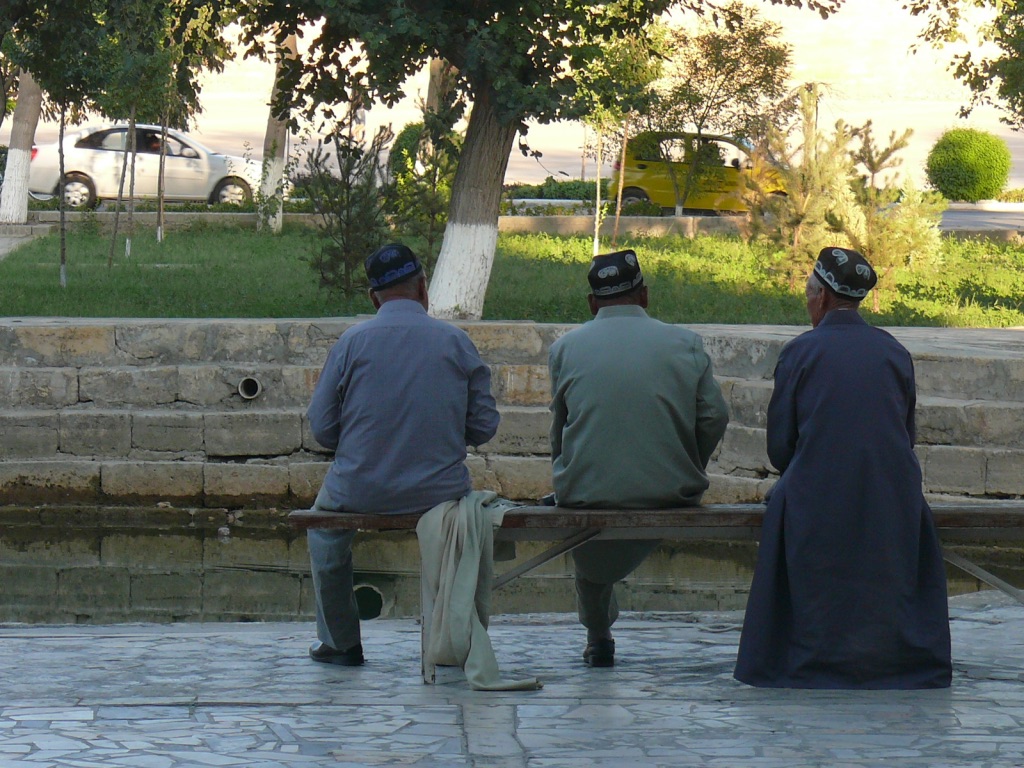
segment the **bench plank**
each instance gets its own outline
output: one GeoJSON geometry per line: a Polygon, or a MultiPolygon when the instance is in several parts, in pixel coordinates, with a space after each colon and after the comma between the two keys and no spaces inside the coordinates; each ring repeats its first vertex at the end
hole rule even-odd
{"type": "MultiPolygon", "coordinates": [[[[643,509],[577,509],[547,506],[523,506],[505,511],[502,526],[495,533],[495,540],[530,541],[557,541],[554,545],[496,577],[492,588],[498,589],[520,576],[587,541],[617,539],[694,539],[755,540],[759,538],[765,507],[759,503],[711,504],[694,507],[651,510],[643,509]]],[[[1004,500],[988,501],[959,500],[930,504],[941,539],[982,541],[1024,538],[1024,500],[1004,500]]],[[[331,528],[384,531],[414,531],[421,515],[401,515],[342,513],[307,510],[295,510],[289,514],[289,522],[298,529],[331,528]]],[[[944,554],[947,562],[1024,603],[1024,593],[959,554],[948,552],[944,554]]],[[[421,585],[421,618],[423,627],[429,626],[433,603],[426,590],[424,581],[421,585]]],[[[422,656],[423,680],[428,683],[436,682],[436,671],[422,656]]]]}
{"type": "MultiPolygon", "coordinates": [[[[690,538],[700,534],[741,538],[761,527],[765,506],[759,503],[713,504],[694,507],[648,510],[626,509],[578,509],[544,506],[523,506],[507,510],[498,538],[515,540],[542,540],[556,538],[563,532],[591,528],[602,528],[602,538],[625,538],[627,531],[635,538],[672,538],[673,529],[707,529],[702,532],[695,531],[683,537],[690,538]]],[[[973,535],[991,534],[998,538],[1024,538],[1024,500],[964,501],[931,503],[933,516],[943,538],[963,538],[959,531],[973,535]]],[[[414,530],[420,515],[403,515],[343,513],[295,509],[289,516],[289,522],[297,528],[334,528],[383,531],[414,530]]]]}

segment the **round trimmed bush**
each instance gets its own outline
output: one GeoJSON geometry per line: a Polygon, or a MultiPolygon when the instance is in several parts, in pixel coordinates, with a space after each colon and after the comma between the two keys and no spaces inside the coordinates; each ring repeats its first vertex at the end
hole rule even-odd
{"type": "Polygon", "coordinates": [[[926,173],[930,184],[949,200],[971,202],[996,198],[1004,188],[1008,180],[1012,156],[1004,140],[990,133],[973,129],[953,129],[944,133],[937,141],[929,153],[926,164],[926,173]]]}

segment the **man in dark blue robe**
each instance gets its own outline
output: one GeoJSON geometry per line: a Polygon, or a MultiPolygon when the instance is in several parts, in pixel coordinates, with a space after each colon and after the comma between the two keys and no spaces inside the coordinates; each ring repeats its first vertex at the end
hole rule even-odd
{"type": "Polygon", "coordinates": [[[768,498],[759,551],[741,636],[735,678],[753,686],[840,689],[900,689],[949,687],[951,678],[950,641],[945,574],[941,550],[931,512],[923,495],[921,470],[914,452],[916,392],[912,360],[907,350],[885,331],[869,326],[858,314],[859,303],[878,279],[862,255],[847,249],[824,248],[807,283],[806,294],[813,329],[788,343],[780,354],[767,419],[768,456],[782,475],[768,498]]]}

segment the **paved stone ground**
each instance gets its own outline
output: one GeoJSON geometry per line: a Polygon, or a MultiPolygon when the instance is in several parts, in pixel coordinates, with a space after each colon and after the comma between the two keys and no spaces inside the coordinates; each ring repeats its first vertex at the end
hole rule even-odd
{"type": "Polygon", "coordinates": [[[741,685],[730,677],[738,639],[739,613],[628,615],[617,625],[618,666],[594,671],[580,663],[581,631],[567,614],[498,617],[490,632],[504,673],[539,674],[546,686],[538,692],[488,693],[469,691],[459,670],[446,669],[438,686],[423,686],[418,675],[418,627],[413,620],[374,621],[364,626],[368,665],[355,670],[316,664],[305,658],[312,625],[288,623],[0,627],[0,767],[13,768],[52,766],[158,768],[221,766],[268,768],[308,766],[382,766],[532,768],[613,768],[639,766],[750,766],[773,768],[881,766],[1004,768],[1024,764],[1024,607],[995,592],[955,598],[952,604],[955,672],[952,690],[915,692],[827,692],[758,690],[741,685]]]}

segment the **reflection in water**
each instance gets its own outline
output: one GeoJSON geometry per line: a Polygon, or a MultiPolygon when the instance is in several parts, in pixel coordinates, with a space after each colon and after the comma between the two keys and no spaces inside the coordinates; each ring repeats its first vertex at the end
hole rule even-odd
{"type": "MultiPolygon", "coordinates": [[[[210,621],[311,620],[314,612],[305,536],[289,527],[285,511],[67,506],[69,507],[0,507],[0,622],[53,623],[85,623],[210,621]]],[[[744,608],[757,547],[751,542],[665,542],[618,592],[621,610],[648,611],[730,610],[744,608]]],[[[361,533],[356,543],[357,595],[364,618],[414,616],[419,614],[418,548],[413,533],[361,533]]],[[[571,558],[565,555],[494,593],[493,613],[574,612],[571,558]]],[[[1023,585],[1024,549],[958,546],[957,550],[1013,584],[1023,585]]],[[[950,594],[976,591],[980,586],[976,580],[950,568],[950,594]]],[[[518,543],[518,561],[537,555],[546,544],[518,543]]],[[[498,563],[496,570],[510,568],[511,563],[498,563]]]]}

